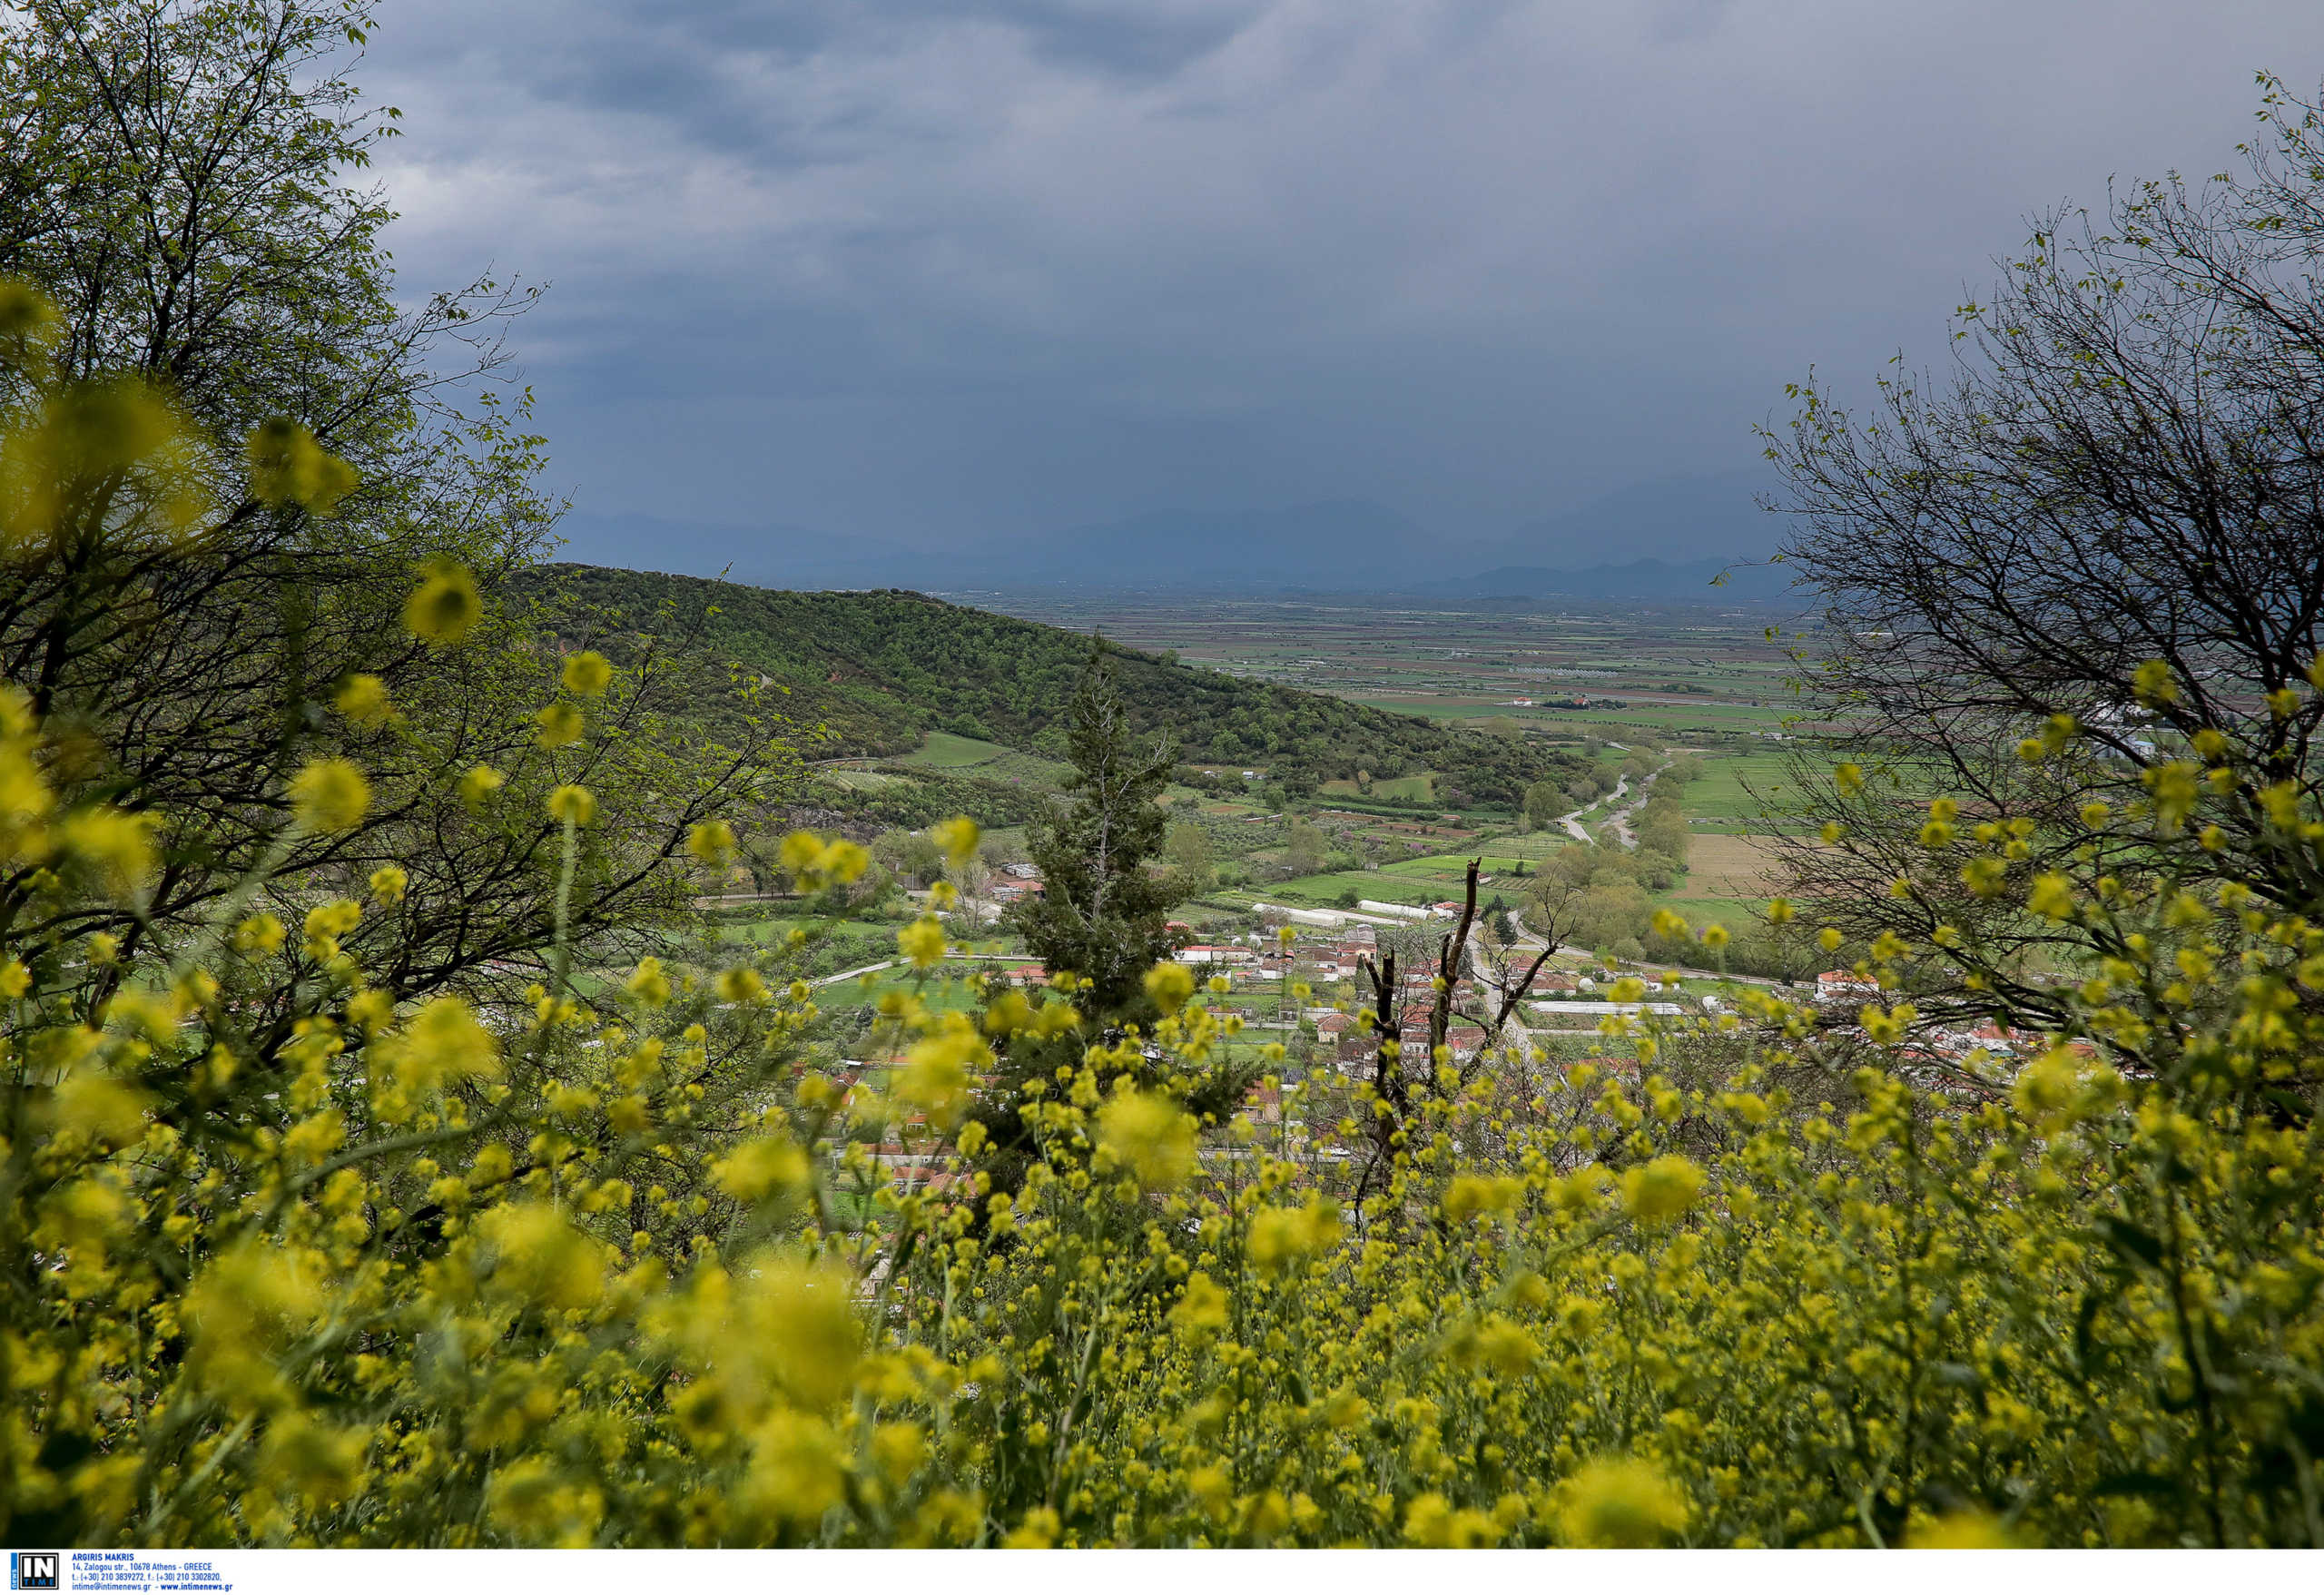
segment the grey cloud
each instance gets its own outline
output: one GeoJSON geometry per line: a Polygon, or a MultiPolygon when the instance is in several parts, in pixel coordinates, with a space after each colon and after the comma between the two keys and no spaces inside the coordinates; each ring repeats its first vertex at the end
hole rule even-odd
{"type": "Polygon", "coordinates": [[[2253,67],[2313,81],[2324,65],[2324,9],[2293,0],[2233,0],[2201,8],[2157,0],[1980,0],[1947,6],[1657,0],[1600,5],[1461,0],[939,0],[466,5],[389,0],[369,81],[406,109],[410,133],[384,172],[407,215],[395,243],[415,290],[490,259],[556,286],[521,339],[566,484],[589,511],[932,542],[1124,521],[1171,506],[1225,512],[1364,498],[1443,535],[1489,540],[1630,483],[1748,468],[1751,426],[1812,361],[1828,373],[1867,372],[1896,349],[1941,359],[1945,313],[2019,237],[2027,212],[2066,196],[2097,200],[2111,174],[2219,167],[2249,124],[2253,67]]]}

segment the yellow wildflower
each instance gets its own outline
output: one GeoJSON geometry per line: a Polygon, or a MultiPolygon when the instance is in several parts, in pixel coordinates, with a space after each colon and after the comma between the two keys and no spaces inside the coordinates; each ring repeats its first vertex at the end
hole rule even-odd
{"type": "Polygon", "coordinates": [[[579,697],[592,698],[604,694],[611,682],[611,664],[599,653],[585,650],[570,655],[563,665],[562,679],[566,690],[579,697]]]}
{"type": "Polygon", "coordinates": [[[736,851],[736,838],[733,828],[725,821],[711,820],[694,826],[689,834],[686,846],[691,855],[705,865],[723,868],[731,861],[736,851]]]}
{"type": "Polygon", "coordinates": [[[1625,1170],[1620,1179],[1624,1206],[1632,1216],[1648,1223],[1658,1223],[1683,1216],[1694,1205],[1703,1188],[1706,1177],[1702,1169],[1688,1158],[1674,1154],[1659,1157],[1643,1165],[1625,1170]]]}
{"type": "Polygon", "coordinates": [[[930,969],[944,956],[946,941],[942,925],[931,916],[923,916],[898,931],[896,939],[899,950],[918,969],[930,969]]]}
{"type": "Polygon", "coordinates": [[[385,683],[378,675],[359,674],[349,677],[334,697],[334,708],[351,723],[364,729],[376,729],[388,724],[396,715],[385,683]]]}
{"type": "Polygon", "coordinates": [[[549,793],[545,805],[548,816],[558,822],[586,828],[595,821],[597,810],[596,797],[588,788],[575,784],[565,784],[557,787],[549,793]]]}
{"type": "Polygon", "coordinates": [[[472,812],[478,812],[505,783],[505,778],[491,767],[480,764],[473,767],[464,773],[458,784],[458,793],[464,804],[472,812]]]}
{"type": "Polygon", "coordinates": [[[308,762],[292,779],[290,790],[293,817],[299,825],[310,832],[328,834],[351,831],[361,822],[370,804],[370,790],[367,778],[354,763],[342,758],[324,758],[308,762]]]}
{"type": "Polygon", "coordinates": [[[481,616],[482,605],[474,576],[464,566],[446,556],[429,564],[420,585],[408,600],[404,614],[406,627],[417,637],[436,646],[449,646],[464,640],[481,616]]]}
{"type": "Polygon", "coordinates": [[[549,704],[537,711],[534,718],[538,725],[537,743],[544,749],[556,749],[570,745],[580,741],[586,731],[585,720],[581,711],[570,703],[557,702],[549,704]]]}
{"type": "Polygon", "coordinates": [[[1157,1095],[1126,1090],[1108,1100],[1098,1113],[1098,1146],[1149,1191],[1176,1188],[1192,1173],[1196,1157],[1195,1124],[1175,1103],[1157,1095]]]}
{"type": "Polygon", "coordinates": [[[1167,961],[1156,964],[1144,977],[1144,988],[1150,999],[1166,1014],[1177,1012],[1192,996],[1195,985],[1192,971],[1182,964],[1167,961]]]}
{"type": "Polygon", "coordinates": [[[960,816],[941,822],[931,828],[930,837],[944,853],[949,862],[956,868],[965,864],[975,855],[980,841],[980,832],[975,821],[965,816],[960,816]]]}
{"type": "Polygon", "coordinates": [[[1663,1543],[1684,1530],[1690,1515],[1685,1499],[1657,1468],[1643,1461],[1619,1459],[1592,1462],[1567,1482],[1559,1522],[1562,1539],[1569,1546],[1634,1549],[1663,1543]]]}

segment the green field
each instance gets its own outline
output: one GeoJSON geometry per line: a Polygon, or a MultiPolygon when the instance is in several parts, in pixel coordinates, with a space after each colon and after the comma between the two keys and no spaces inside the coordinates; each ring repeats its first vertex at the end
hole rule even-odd
{"type": "Polygon", "coordinates": [[[1711,755],[1704,757],[1704,774],[1686,788],[1683,806],[1689,818],[1716,822],[1716,828],[1751,830],[1769,803],[1782,801],[1784,754],[1772,750],[1763,753],[1711,755]]]}
{"type": "Polygon", "coordinates": [[[1666,907],[1686,918],[1691,924],[1698,927],[1715,921],[1738,930],[1755,922],[1764,906],[1764,900],[1746,901],[1723,898],[1703,898],[1680,895],[1674,893],[1655,898],[1656,907],[1666,907]]]}
{"type": "Polygon", "coordinates": [[[817,772],[822,779],[851,791],[872,791],[905,783],[910,778],[882,772],[843,767],[828,767],[817,772]]]}
{"type": "Polygon", "coordinates": [[[1015,751],[1001,744],[943,732],[930,732],[919,749],[894,761],[898,764],[916,767],[950,770],[964,769],[990,763],[1015,751]]]}
{"type": "Polygon", "coordinates": [[[900,768],[943,772],[1033,786],[1056,787],[1071,773],[1069,765],[990,742],[944,732],[929,733],[918,750],[888,762],[900,768]]]}
{"type": "MultiPolygon", "coordinates": [[[[772,946],[786,939],[793,928],[813,934],[825,931],[835,937],[878,939],[892,949],[896,924],[854,920],[835,922],[769,912],[762,916],[751,914],[746,909],[724,911],[712,919],[712,935],[722,942],[772,946]]],[[[872,961],[887,953],[877,953],[863,961],[872,961]]]]}

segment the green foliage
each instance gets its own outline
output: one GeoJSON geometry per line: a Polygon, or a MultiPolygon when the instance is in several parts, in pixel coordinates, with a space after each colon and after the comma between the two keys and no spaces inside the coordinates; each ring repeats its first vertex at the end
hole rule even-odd
{"type": "Polygon", "coordinates": [[[1180,893],[1146,868],[1160,853],[1167,820],[1159,802],[1175,763],[1171,750],[1141,748],[1118,687],[1114,659],[1103,647],[1092,647],[1068,705],[1068,746],[1075,769],[1065,801],[1055,804],[1029,829],[1029,852],[1042,875],[1045,891],[1022,899],[1011,911],[1010,922],[1046,967],[1079,976],[1094,1012],[1110,1017],[1139,1001],[1144,973],[1169,950],[1166,917],[1180,893]]]}
{"type": "MultiPolygon", "coordinates": [[[[2315,1543],[2324,1335],[2324,1163],[2312,1060],[2324,1044],[2324,902],[2198,894],[2159,865],[2088,897],[2064,881],[2028,882],[2022,908],[2116,951],[2034,1055],[1931,1074],[1897,995],[1866,1004],[1852,1038],[1769,994],[1742,1015],[1651,1029],[1609,1018],[1598,1058],[1563,1061],[1506,1040],[1390,1099],[1328,1077],[1283,1089],[1280,1116],[1241,1108],[1252,1074],[1286,1058],[1154,953],[1167,889],[1148,876],[1168,760],[1137,747],[1098,654],[1068,717],[1081,790],[1033,839],[1063,917],[1032,924],[1065,980],[1033,997],[940,978],[944,931],[923,918],[896,938],[913,971],[850,1043],[901,1061],[862,1078],[839,1073],[794,945],[691,977],[648,958],[626,974],[581,959],[566,927],[599,870],[645,854],[594,837],[609,815],[574,782],[534,796],[555,826],[557,930],[540,982],[513,1003],[412,994],[401,977],[429,932],[400,911],[407,882],[383,867],[352,897],[327,864],[306,869],[298,932],[229,887],[209,917],[133,941],[91,927],[141,904],[157,867],[148,824],[59,775],[91,733],[0,695],[5,863],[43,912],[0,928],[0,1525],[13,1537],[84,1544],[1479,1544],[2315,1543]],[[1007,1179],[984,1169],[1002,1106],[1018,1137],[1007,1179]]],[[[294,783],[284,835],[358,833],[377,783],[337,753],[294,783]]],[[[797,832],[779,858],[804,887],[847,889],[873,867],[866,849],[797,832]]],[[[1975,946],[1875,947],[1866,977],[1893,994],[1924,959],[1990,979],[1975,946]]],[[[2277,803],[2274,846],[2324,848],[2324,818],[2277,803]]],[[[1611,862],[1570,849],[1543,871],[1590,891],[1611,862]]],[[[586,668],[535,688],[553,706],[610,683],[586,668]]],[[[980,840],[959,823],[932,838],[957,867],[980,840]]],[[[689,847],[712,864],[735,839],[705,822],[689,847]]],[[[603,738],[586,714],[566,759],[603,738]]],[[[2008,877],[2006,824],[1984,851],[2008,877]]]]}
{"type": "Polygon", "coordinates": [[[1166,827],[1161,852],[1189,894],[1198,894],[1208,888],[1216,855],[1207,830],[1198,822],[1174,820],[1166,827]]]}
{"type": "MultiPolygon", "coordinates": [[[[792,928],[745,957],[665,928],[659,955],[613,961],[640,920],[751,847],[714,810],[764,800],[760,763],[683,755],[685,727],[655,714],[660,648],[555,659],[451,556],[316,592],[288,635],[336,624],[338,674],[283,673],[251,799],[222,815],[207,694],[249,717],[245,677],[142,675],[0,684],[0,1522],[10,1541],[101,1545],[1130,1544],[2324,1545],[2324,809],[2236,716],[2173,724],[2130,811],[1929,807],[1892,899],[1934,914],[1965,891],[1986,917],[1862,945],[1868,999],[1846,1019],[1756,991],[1741,1013],[1650,1024],[1610,1015],[1590,1058],[1553,1058],[1512,1033],[1364,1081],[1281,1076],[1289,1053],[1161,953],[1164,753],[1142,746],[1118,658],[1095,651],[1059,720],[1076,783],[1030,838],[1050,892],[1021,922],[1059,978],[1032,994],[947,976],[945,928],[924,915],[893,938],[903,970],[843,1032],[808,984],[865,934],[792,928]],[[1950,1062],[1928,1047],[1917,992],[1979,992],[2004,1021],[2038,989],[2043,1029],[1950,1062]],[[2079,962],[2073,980],[2036,980],[1994,923],[2035,928],[2079,962]]],[[[270,427],[202,493],[187,485],[216,428],[137,380],[58,367],[51,301],[0,283],[0,563],[76,624],[193,574],[262,506],[297,545],[346,484],[316,434],[270,427]]],[[[786,879],[833,907],[881,873],[870,849],[799,830],[771,849],[786,879]]],[[[1574,847],[1545,860],[1527,917],[1639,886],[1648,855],[1574,847]]],[[[2083,727],[2054,723],[2014,756],[2077,779],[2096,757],[2083,727]]],[[[2281,724],[2324,717],[2324,668],[2269,703],[2281,724]]],[[[978,828],[955,820],[926,838],[955,874],[979,857],[978,828]]],[[[1649,926],[1717,954],[1725,932],[1649,926]]],[[[1854,804],[1872,784],[1844,764],[1831,789],[1854,804]]],[[[1767,934],[1808,940],[1783,903],[1767,934]]]]}
{"type": "Polygon", "coordinates": [[[1535,783],[1525,790],[1521,812],[1523,820],[1528,829],[1548,829],[1564,813],[1581,805],[1573,802],[1564,788],[1553,781],[1546,779],[1535,783]]]}
{"type": "MultiPolygon", "coordinates": [[[[798,593],[566,564],[520,578],[549,627],[569,636],[596,638],[618,658],[655,632],[662,606],[674,602],[682,613],[710,612],[688,662],[696,714],[730,739],[735,733],[731,695],[737,674],[783,695],[790,720],[828,733],[822,753],[913,754],[927,734],[993,743],[1065,759],[1063,713],[1090,645],[1075,634],[902,592],[798,593]]],[[[1110,645],[1128,725],[1141,737],[1168,734],[1187,763],[1260,763],[1300,790],[1367,768],[1384,776],[1382,786],[1429,801],[1424,775],[1399,786],[1384,778],[1433,770],[1458,770],[1470,802],[1513,809],[1541,771],[1564,768],[1571,756],[1522,739],[1495,738],[1275,685],[1168,664],[1159,657],[1110,645]]],[[[961,751],[955,742],[938,744],[950,756],[961,751]]]]}

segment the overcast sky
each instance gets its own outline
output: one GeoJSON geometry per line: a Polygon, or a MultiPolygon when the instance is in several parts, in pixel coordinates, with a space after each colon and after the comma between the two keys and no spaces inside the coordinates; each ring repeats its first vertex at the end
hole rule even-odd
{"type": "Polygon", "coordinates": [[[554,286],[517,339],[556,453],[555,482],[582,510],[748,527],[775,523],[923,544],[1045,531],[1172,507],[1225,509],[1369,498],[1452,536],[1489,536],[1631,483],[1754,465],[1752,428],[1806,369],[1856,378],[1895,352],[1941,359],[1946,313],[2050,202],[2102,200],[2110,177],[2223,169],[2251,124],[2258,67],[2312,87],[2324,69],[2324,6],[2314,0],[1572,0],[1551,5],[1464,0],[385,0],[362,82],[406,114],[383,174],[404,217],[392,236],[408,291],[445,285],[486,264],[554,286]]]}

